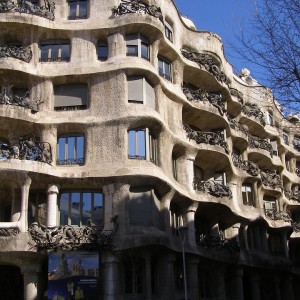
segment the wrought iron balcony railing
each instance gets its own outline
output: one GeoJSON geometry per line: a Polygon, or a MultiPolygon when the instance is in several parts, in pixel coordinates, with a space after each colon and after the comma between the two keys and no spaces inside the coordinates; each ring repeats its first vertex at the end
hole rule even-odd
{"type": "Polygon", "coordinates": [[[193,140],[198,144],[205,143],[203,144],[217,145],[221,146],[225,151],[227,153],[229,153],[229,150],[227,142],[226,142],[221,134],[222,133],[210,132],[206,132],[198,131],[193,129],[188,125],[185,124],[183,127],[185,129],[187,137],[188,138],[193,140]]]}
{"type": "Polygon", "coordinates": [[[241,169],[246,171],[246,172],[252,176],[256,176],[260,174],[260,170],[259,168],[254,162],[250,161],[242,160],[239,155],[238,155],[234,153],[232,155],[232,159],[234,166],[241,169]]]}
{"type": "Polygon", "coordinates": [[[227,197],[230,199],[232,198],[232,194],[230,189],[229,187],[225,185],[220,183],[213,180],[210,180],[204,181],[199,178],[195,177],[194,176],[193,183],[194,190],[204,192],[206,192],[216,197],[227,197]]]}
{"type": "Polygon", "coordinates": [[[267,169],[265,169],[260,171],[261,178],[264,185],[270,187],[274,189],[278,188],[283,189],[282,182],[279,175],[278,175],[276,171],[267,169]]]}
{"type": "Polygon", "coordinates": [[[227,118],[230,126],[232,129],[240,131],[244,133],[244,134],[248,136],[249,133],[248,128],[244,125],[238,122],[234,119],[228,114],[227,113],[227,118]]]}
{"type": "Polygon", "coordinates": [[[28,63],[31,61],[32,57],[32,52],[30,47],[13,46],[4,46],[0,47],[0,58],[5,58],[10,57],[18,59],[28,63]]]}
{"type": "Polygon", "coordinates": [[[239,244],[236,238],[228,239],[221,236],[222,235],[216,236],[204,235],[200,235],[198,242],[199,247],[211,248],[215,248],[217,250],[227,250],[232,253],[238,253],[240,249],[240,248],[239,244]]]}
{"type": "Polygon", "coordinates": [[[230,94],[236,97],[237,97],[239,102],[241,103],[245,102],[243,100],[243,95],[240,91],[236,90],[238,89],[230,88],[230,94]]]}
{"type": "Polygon", "coordinates": [[[268,140],[254,136],[250,134],[248,134],[248,139],[250,147],[250,148],[254,148],[261,149],[265,150],[269,152],[271,157],[273,157],[273,148],[271,144],[268,140]]]}
{"type": "Polygon", "coordinates": [[[254,117],[259,120],[260,124],[263,126],[267,125],[266,124],[265,118],[263,113],[256,104],[248,103],[247,103],[243,105],[242,109],[243,113],[247,115],[249,117],[253,116],[254,117]]]}
{"type": "Polygon", "coordinates": [[[282,220],[286,222],[291,222],[292,220],[290,216],[290,213],[286,211],[285,212],[281,212],[276,209],[265,209],[264,212],[265,212],[265,216],[269,219],[276,221],[278,220],[282,220]]]}

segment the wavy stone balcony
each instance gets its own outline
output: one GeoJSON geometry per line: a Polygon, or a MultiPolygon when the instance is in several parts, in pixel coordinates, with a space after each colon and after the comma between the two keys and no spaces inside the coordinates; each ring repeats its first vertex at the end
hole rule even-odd
{"type": "Polygon", "coordinates": [[[258,120],[259,123],[263,126],[267,125],[266,124],[265,118],[263,113],[256,104],[246,103],[242,106],[242,111],[245,115],[249,117],[253,117],[258,120]]]}
{"type": "Polygon", "coordinates": [[[236,238],[233,238],[229,239],[225,238],[221,235],[216,236],[204,235],[200,235],[198,242],[197,242],[200,247],[212,249],[221,250],[225,250],[233,254],[237,253],[240,251],[240,247],[238,242],[236,238]]]}
{"type": "Polygon", "coordinates": [[[278,211],[275,209],[265,209],[265,216],[269,219],[275,221],[279,221],[290,222],[292,221],[290,216],[289,212],[282,212],[278,211]]]}
{"type": "Polygon", "coordinates": [[[201,69],[205,68],[204,69],[213,75],[216,79],[218,81],[227,85],[231,84],[228,78],[223,71],[221,71],[219,67],[216,64],[212,56],[208,54],[204,54],[200,53],[184,48],[182,48],[181,51],[182,55],[187,59],[196,63],[197,63],[200,68],[201,69]]]}
{"type": "Polygon", "coordinates": [[[163,16],[160,7],[158,7],[154,5],[150,5],[140,0],[121,0],[121,2],[118,7],[113,7],[113,12],[115,16],[131,13],[138,13],[147,14],[154,17],[159,19],[162,23],[163,21],[163,16]]]}
{"type": "Polygon", "coordinates": [[[52,152],[51,145],[47,142],[42,142],[37,139],[31,134],[25,136],[19,137],[19,142],[15,144],[10,144],[4,141],[0,141],[0,160],[11,159],[30,160],[44,162],[48,164],[52,164],[52,152]]]}
{"type": "Polygon", "coordinates": [[[271,157],[273,157],[273,150],[272,146],[266,139],[257,137],[250,134],[248,134],[249,145],[251,149],[252,148],[253,148],[265,150],[269,152],[271,157]]]}
{"type": "Polygon", "coordinates": [[[271,170],[267,169],[263,169],[265,170],[260,170],[260,175],[264,186],[269,187],[273,189],[281,189],[283,190],[282,182],[280,178],[280,174],[279,176],[276,171],[271,170]]]}
{"type": "Polygon", "coordinates": [[[213,180],[210,180],[204,181],[200,178],[194,177],[193,182],[193,184],[194,190],[208,193],[216,197],[227,197],[232,200],[232,195],[231,191],[229,187],[213,180]]]}
{"type": "Polygon", "coordinates": [[[242,160],[239,155],[238,155],[234,153],[232,155],[232,159],[234,166],[245,171],[252,176],[256,176],[260,174],[260,170],[258,166],[253,162],[252,161],[242,160]]]}
{"type": "Polygon", "coordinates": [[[186,135],[189,140],[193,140],[198,144],[205,143],[203,144],[216,145],[220,146],[224,149],[226,153],[229,153],[229,150],[228,145],[224,140],[223,136],[219,133],[211,132],[206,132],[198,131],[193,129],[188,125],[185,124],[183,127],[186,132],[186,135]]]}
{"type": "Polygon", "coordinates": [[[205,102],[207,101],[212,105],[218,109],[219,113],[223,116],[226,112],[225,103],[223,102],[221,94],[217,93],[210,93],[205,90],[201,89],[197,89],[188,84],[188,83],[184,82],[182,88],[187,100],[197,102],[205,102]]]}
{"type": "Polygon", "coordinates": [[[296,201],[296,202],[300,203],[300,193],[298,189],[299,188],[296,188],[292,190],[285,190],[284,193],[286,197],[290,200],[296,201]]]}
{"type": "Polygon", "coordinates": [[[30,1],[26,0],[22,1],[17,1],[5,0],[0,2],[0,13],[15,12],[29,14],[38,16],[49,19],[50,20],[54,20],[55,16],[55,3],[51,2],[51,4],[48,0],[44,0],[45,5],[43,6],[39,6],[35,5],[30,1]]]}

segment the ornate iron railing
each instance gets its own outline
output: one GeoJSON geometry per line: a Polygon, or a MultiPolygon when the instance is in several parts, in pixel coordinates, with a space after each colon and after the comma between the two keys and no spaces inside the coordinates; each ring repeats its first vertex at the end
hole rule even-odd
{"type": "Polygon", "coordinates": [[[282,184],[282,182],[279,175],[278,175],[276,171],[267,169],[263,169],[265,170],[261,170],[260,173],[263,185],[270,187],[274,189],[278,188],[283,189],[282,184]]]}
{"type": "Polygon", "coordinates": [[[44,2],[44,6],[38,6],[34,5],[31,1],[25,0],[17,0],[13,1],[11,0],[7,0],[5,1],[1,1],[0,4],[0,13],[12,12],[16,12],[30,14],[39,16],[50,20],[54,20],[55,16],[55,3],[48,0],[43,0],[44,2]]]}
{"type": "Polygon", "coordinates": [[[237,253],[240,251],[240,247],[238,241],[234,238],[228,239],[221,236],[222,235],[216,236],[204,235],[200,235],[198,242],[199,247],[209,248],[213,248],[217,250],[226,250],[232,253],[237,253]]]}
{"type": "Polygon", "coordinates": [[[293,228],[293,231],[298,233],[299,231],[300,233],[300,223],[298,222],[292,222],[291,224],[293,228]]]}
{"type": "Polygon", "coordinates": [[[300,203],[300,193],[298,188],[299,187],[295,188],[292,190],[285,190],[284,193],[285,195],[288,199],[296,201],[300,203]]]}
{"type": "Polygon", "coordinates": [[[47,142],[41,142],[37,139],[31,134],[25,136],[19,137],[19,142],[15,144],[10,144],[6,142],[0,140],[0,159],[11,159],[30,160],[44,162],[50,164],[52,163],[52,152],[51,145],[47,142]]]}
{"type": "Polygon", "coordinates": [[[265,216],[269,219],[276,221],[278,220],[282,220],[286,222],[291,222],[292,220],[290,216],[289,212],[282,212],[278,211],[275,209],[265,209],[265,216]]]}
{"type": "Polygon", "coordinates": [[[0,104],[12,105],[19,106],[31,109],[33,113],[39,111],[39,105],[44,101],[38,100],[32,100],[29,98],[29,94],[30,95],[28,91],[22,96],[14,95],[13,90],[13,86],[5,86],[1,88],[0,99],[0,104]]]}
{"type": "Polygon", "coordinates": [[[265,150],[269,152],[271,157],[273,157],[273,149],[271,144],[266,139],[257,137],[250,134],[248,134],[248,139],[250,148],[254,148],[261,149],[265,150]]]}
{"type": "Polygon", "coordinates": [[[298,138],[294,138],[293,143],[294,148],[298,151],[300,151],[300,140],[298,138]]]}
{"type": "Polygon", "coordinates": [[[237,97],[239,102],[241,103],[245,102],[243,100],[243,94],[241,92],[234,88],[229,88],[230,90],[230,94],[236,97],[237,97]]]}
{"type": "Polygon", "coordinates": [[[248,116],[249,117],[253,116],[254,117],[259,120],[260,124],[263,126],[267,125],[266,124],[265,118],[263,113],[256,104],[246,103],[242,106],[242,112],[248,116]]]}
{"type": "Polygon", "coordinates": [[[298,177],[300,177],[300,169],[298,168],[296,168],[295,172],[298,177]]]}
{"type": "Polygon", "coordinates": [[[242,132],[246,135],[248,136],[249,132],[247,127],[244,125],[240,123],[234,119],[228,114],[227,113],[227,117],[229,124],[229,125],[232,129],[237,130],[242,132]]]}
{"type": "Polygon", "coordinates": [[[256,176],[260,174],[260,170],[259,168],[254,162],[250,161],[242,160],[239,155],[238,155],[234,153],[232,155],[232,160],[235,167],[236,165],[236,167],[246,171],[246,172],[252,176],[256,176]]]}
{"type": "Polygon", "coordinates": [[[226,140],[225,142],[223,137],[220,133],[212,132],[207,132],[197,131],[193,129],[189,126],[185,124],[183,127],[186,132],[186,135],[189,140],[193,140],[198,144],[205,143],[203,144],[218,145],[220,146],[226,151],[224,152],[229,153],[229,149],[226,140]]]}
{"type": "Polygon", "coordinates": [[[205,90],[199,89],[193,89],[188,83],[184,82],[183,85],[183,91],[187,99],[190,101],[206,102],[207,101],[218,109],[219,113],[223,116],[226,111],[225,106],[225,104],[222,100],[222,98],[221,94],[217,93],[210,93],[205,90]]]}
{"type": "Polygon", "coordinates": [[[59,165],[83,165],[84,163],[84,158],[78,158],[76,159],[64,159],[66,160],[57,159],[56,164],[59,165]]]}
{"type": "Polygon", "coordinates": [[[90,221],[88,225],[84,227],[77,227],[69,225],[65,225],[51,228],[35,223],[31,225],[28,231],[32,239],[31,246],[37,249],[37,251],[48,250],[60,251],[63,250],[88,249],[97,249],[100,247],[112,250],[113,248],[113,236],[118,228],[117,217],[116,216],[110,220],[114,223],[113,230],[104,230],[101,227],[97,226],[90,221]]]}
{"type": "Polygon", "coordinates": [[[32,52],[30,47],[13,46],[4,46],[0,47],[0,58],[5,58],[10,57],[18,59],[28,63],[31,61],[32,57],[32,52]]]}
{"type": "Polygon", "coordinates": [[[229,85],[230,82],[227,76],[220,69],[216,64],[214,60],[211,55],[199,53],[188,49],[183,48],[181,51],[182,55],[189,60],[190,60],[197,63],[201,70],[203,67],[204,69],[212,74],[219,81],[228,85],[229,85]]]}
{"type": "Polygon", "coordinates": [[[121,15],[129,13],[140,13],[147,14],[154,17],[159,19],[162,23],[163,21],[163,16],[160,7],[158,7],[154,5],[150,5],[140,0],[121,0],[121,2],[118,6],[113,8],[113,11],[114,15],[121,15]]]}
{"type": "Polygon", "coordinates": [[[202,179],[195,177],[194,176],[193,182],[194,190],[200,191],[202,192],[206,192],[216,197],[227,197],[231,199],[232,198],[232,194],[230,189],[229,187],[217,182],[213,180],[211,180],[203,181],[202,179]]]}

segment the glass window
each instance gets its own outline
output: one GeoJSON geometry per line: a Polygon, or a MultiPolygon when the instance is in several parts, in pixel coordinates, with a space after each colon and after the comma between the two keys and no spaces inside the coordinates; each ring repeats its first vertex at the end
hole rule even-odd
{"type": "Polygon", "coordinates": [[[137,34],[130,34],[126,35],[125,40],[126,38],[126,55],[128,56],[132,56],[141,57],[145,59],[150,60],[150,45],[148,40],[140,34],[136,33],[137,34]]]}
{"type": "Polygon", "coordinates": [[[73,134],[69,135],[65,135],[61,136],[58,138],[57,153],[58,158],[57,159],[57,165],[83,165],[84,163],[84,136],[79,134],[73,134]]]}
{"type": "Polygon", "coordinates": [[[175,154],[172,154],[172,170],[173,176],[177,181],[178,169],[177,162],[177,158],[175,154]]]}
{"type": "Polygon", "coordinates": [[[87,0],[69,0],[69,19],[82,19],[87,18],[87,0]]]}
{"type": "Polygon", "coordinates": [[[264,200],[264,210],[266,217],[267,217],[271,219],[275,219],[276,217],[276,213],[278,209],[277,208],[277,202],[276,198],[269,196],[265,196],[263,200],[264,200]]]}
{"type": "Polygon", "coordinates": [[[269,112],[267,112],[267,120],[269,125],[272,126],[274,125],[273,115],[269,112]]]}
{"type": "Polygon", "coordinates": [[[170,62],[162,58],[158,58],[158,69],[159,75],[168,80],[171,81],[171,66],[170,62]]]}
{"type": "Polygon", "coordinates": [[[40,62],[48,62],[67,61],[67,63],[70,59],[70,45],[69,41],[46,41],[41,43],[40,48],[40,62]]]}
{"type": "Polygon", "coordinates": [[[98,226],[103,226],[103,193],[96,191],[67,191],[60,194],[59,204],[60,220],[60,225],[69,225],[84,226],[89,224],[89,221],[98,226]]]}
{"type": "Polygon", "coordinates": [[[214,181],[222,185],[226,185],[226,174],[221,172],[216,172],[214,176],[214,181]]]}
{"type": "Polygon", "coordinates": [[[73,84],[68,84],[58,85],[54,87],[54,108],[56,111],[77,110],[87,109],[88,85],[84,83],[71,83],[73,84]]]}
{"type": "Polygon", "coordinates": [[[29,225],[33,223],[33,222],[37,222],[42,225],[46,226],[47,224],[47,197],[46,193],[37,191],[31,191],[29,195],[28,206],[28,223],[29,225]]]}
{"type": "Polygon", "coordinates": [[[157,142],[152,136],[149,132],[148,128],[144,128],[146,129],[136,129],[128,131],[128,158],[133,159],[149,160],[154,163],[157,163],[157,142]]]}
{"type": "Polygon", "coordinates": [[[99,42],[98,45],[97,52],[98,56],[98,60],[103,61],[107,60],[108,56],[108,47],[106,42],[99,42]]]}
{"type": "Polygon", "coordinates": [[[272,147],[272,154],[276,156],[278,156],[278,150],[277,141],[276,140],[272,140],[271,142],[270,140],[270,143],[272,147]]]}
{"type": "Polygon", "coordinates": [[[253,186],[250,184],[243,184],[242,187],[242,194],[243,204],[249,206],[254,206],[254,195],[253,186]]]}
{"type": "Polygon", "coordinates": [[[172,43],[173,41],[173,29],[171,25],[165,20],[165,35],[172,43]]]}
{"type": "Polygon", "coordinates": [[[289,138],[287,133],[283,132],[283,139],[285,144],[288,145],[289,145],[289,138]]]}

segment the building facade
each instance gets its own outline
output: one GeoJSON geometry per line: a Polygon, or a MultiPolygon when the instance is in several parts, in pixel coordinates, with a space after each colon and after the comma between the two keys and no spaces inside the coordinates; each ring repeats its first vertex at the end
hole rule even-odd
{"type": "Polygon", "coordinates": [[[181,17],[172,0],[55,0],[0,0],[0,232],[0,281],[1,299],[81,299],[69,283],[67,296],[49,290],[49,279],[59,275],[89,275],[97,277],[99,291],[93,299],[105,300],[114,299],[178,300],[182,299],[295,300],[300,298],[300,135],[298,119],[284,117],[270,90],[259,85],[245,68],[240,75],[234,74],[232,66],[225,58],[221,39],[214,33],[196,30],[191,21],[181,17]],[[84,270],[81,260],[69,271],[66,256],[70,253],[97,253],[100,260],[97,267],[84,270]],[[61,262],[50,275],[49,256],[60,255],[61,262]]]}

